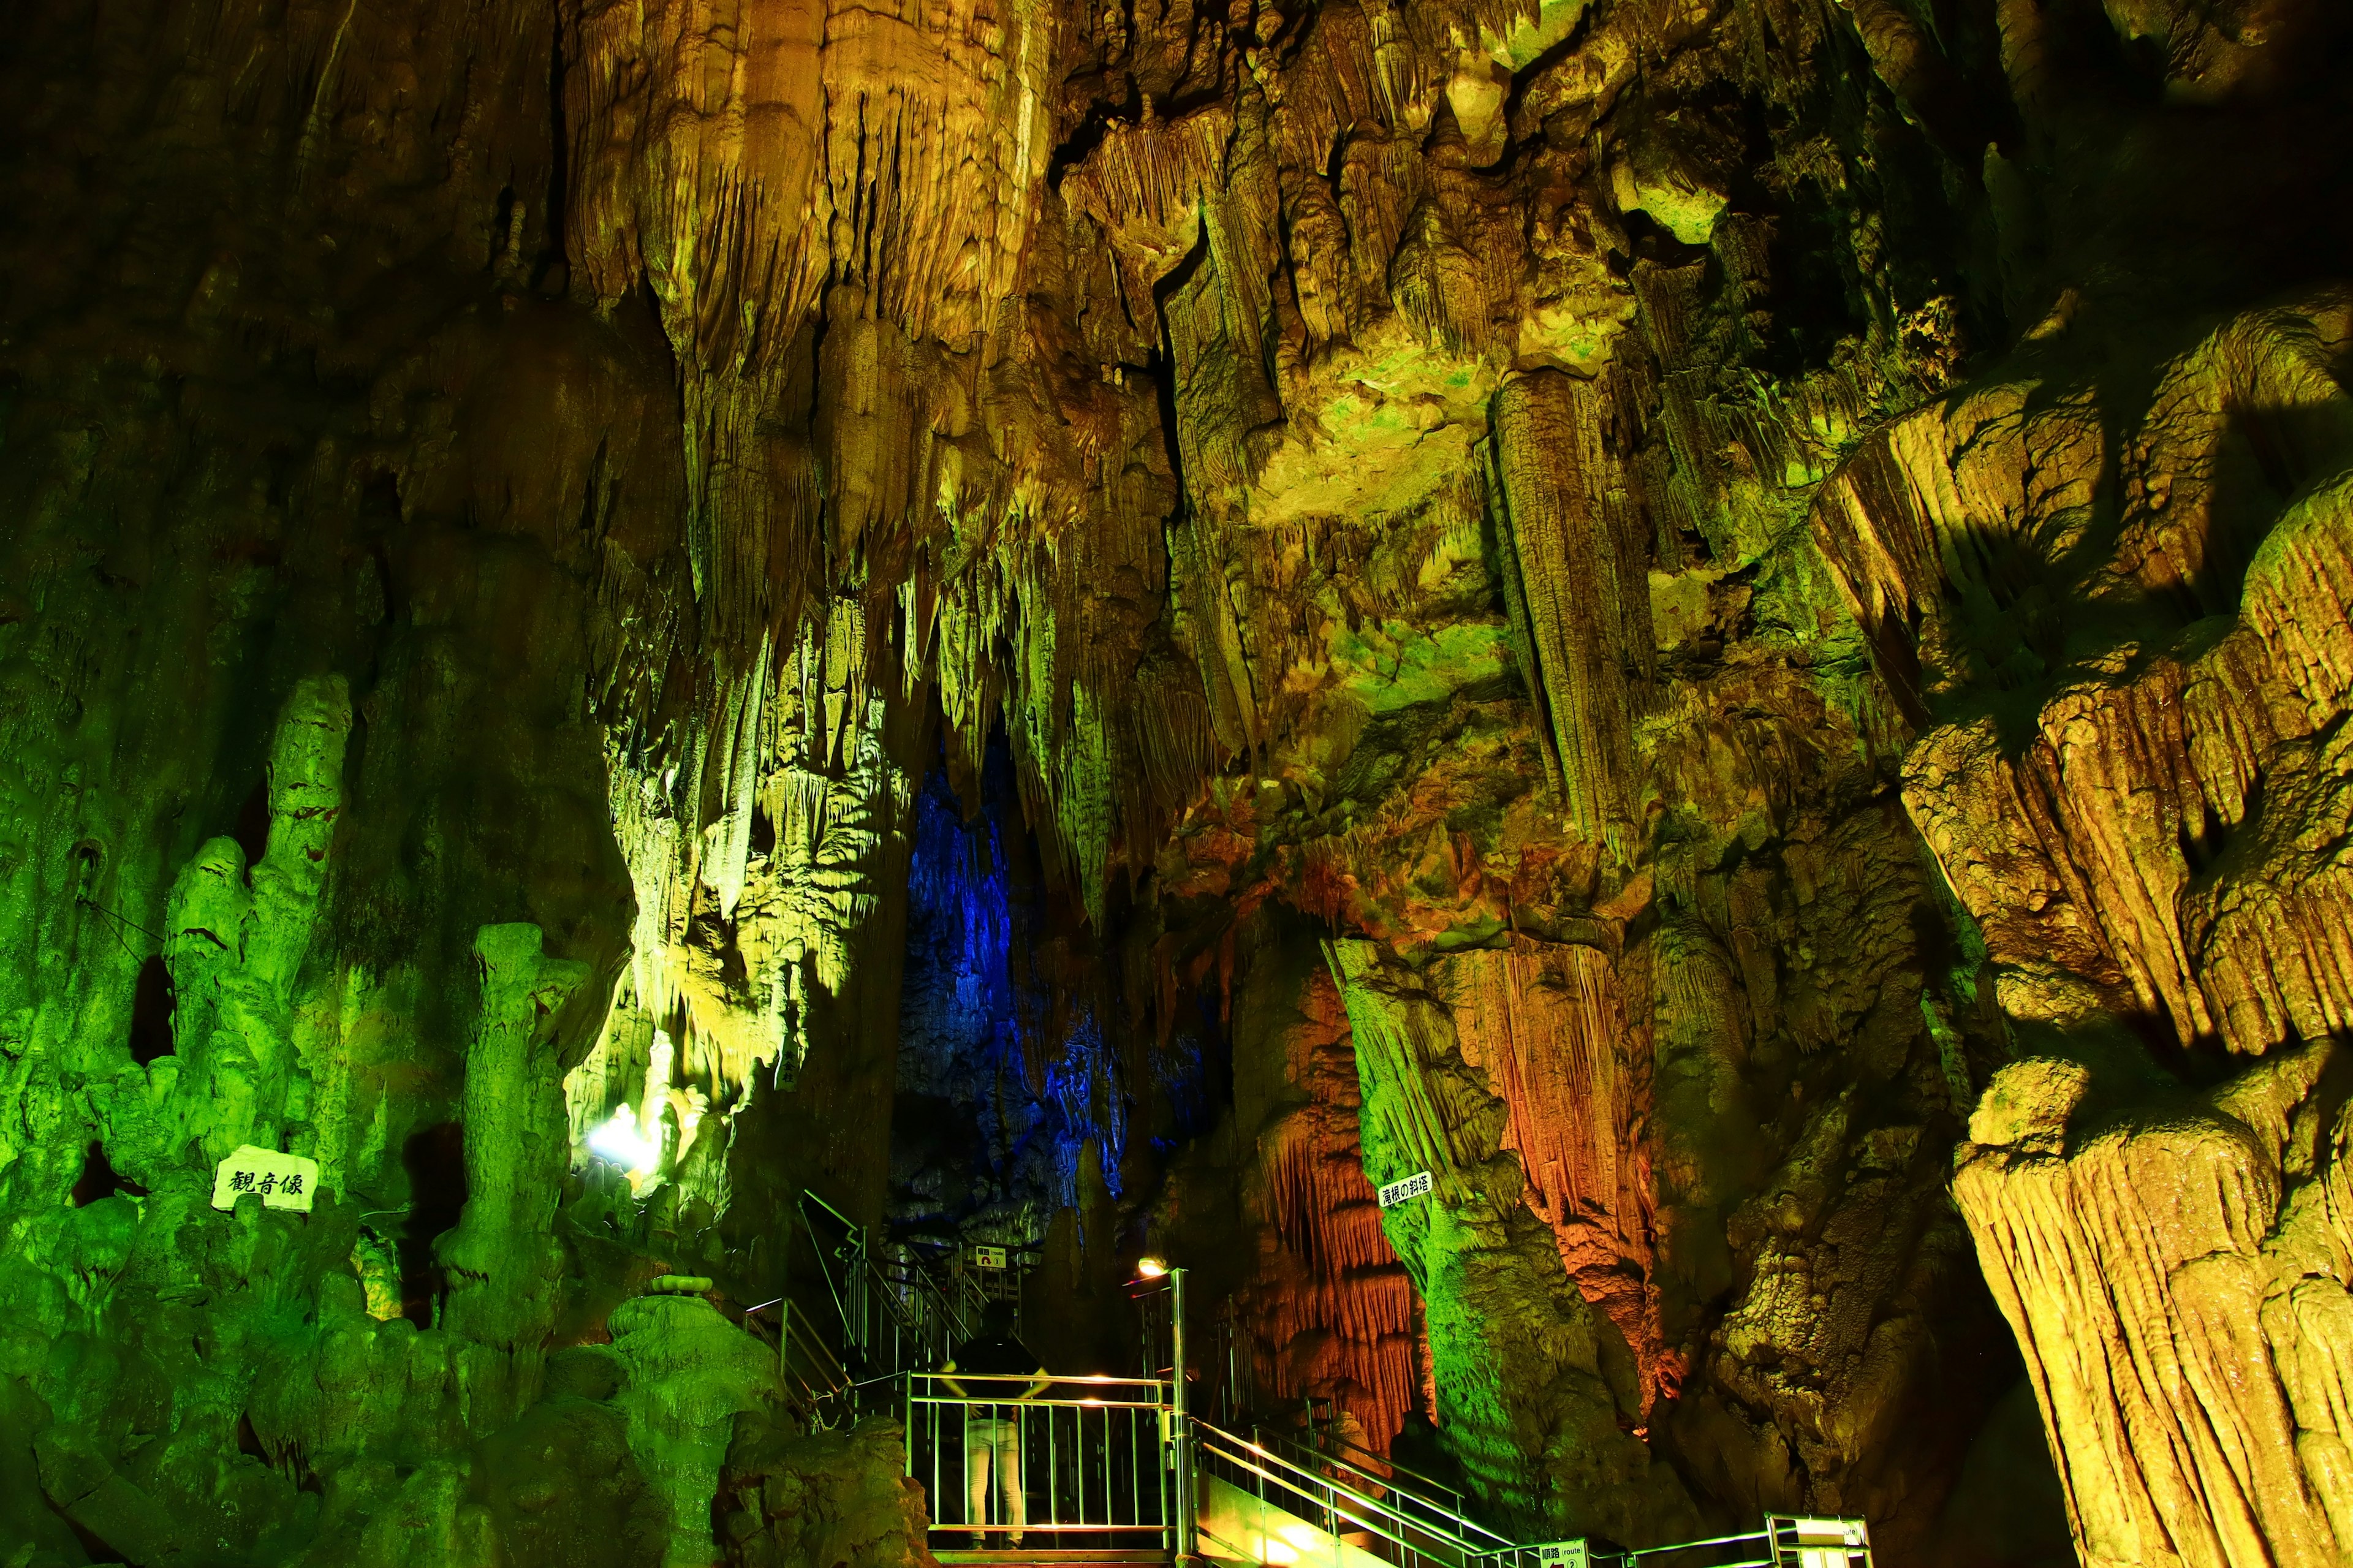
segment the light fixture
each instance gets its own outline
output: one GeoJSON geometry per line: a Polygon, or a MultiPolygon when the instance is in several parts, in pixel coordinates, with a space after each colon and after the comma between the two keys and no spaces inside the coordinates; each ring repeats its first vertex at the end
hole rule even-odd
{"type": "Polygon", "coordinates": [[[1139,1259],[1137,1268],[1139,1276],[1145,1279],[1158,1279],[1167,1274],[1168,1268],[1164,1261],[1155,1257],[1145,1257],[1139,1259]]]}
{"type": "Polygon", "coordinates": [[[653,1171],[661,1160],[661,1144],[658,1138],[649,1139],[639,1131],[637,1117],[626,1102],[617,1109],[611,1119],[592,1131],[586,1142],[591,1152],[633,1174],[653,1171]]]}

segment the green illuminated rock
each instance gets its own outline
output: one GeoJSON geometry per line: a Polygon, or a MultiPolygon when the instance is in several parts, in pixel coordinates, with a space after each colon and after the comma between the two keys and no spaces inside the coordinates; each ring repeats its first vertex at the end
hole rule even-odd
{"type": "Polygon", "coordinates": [[[773,1353],[721,1317],[705,1300],[653,1294],[629,1302],[610,1314],[614,1352],[624,1369],[625,1384],[617,1404],[628,1415],[629,1444],[647,1477],[670,1505],[670,1542],[663,1563],[669,1568],[709,1563],[716,1553],[711,1532],[711,1507],[740,1413],[760,1409],[764,1397],[772,1398],[776,1369],[773,1353]]]}
{"type": "Polygon", "coordinates": [[[456,1338],[471,1342],[463,1373],[470,1423],[491,1428],[527,1408],[538,1393],[538,1363],[555,1318],[557,1281],[565,1261],[551,1227],[570,1149],[551,1025],[588,974],[586,963],[546,958],[537,926],[515,924],[484,928],[475,941],[482,989],[481,1014],[467,1059],[464,1114],[468,1202],[456,1227],[436,1241],[436,1256],[448,1272],[448,1290],[439,1321],[456,1338]]]}
{"type": "Polygon", "coordinates": [[[1029,1310],[1058,1360],[1132,1371],[1137,1248],[1188,1257],[1223,1398],[1448,1471],[1516,1531],[1609,1531],[1639,1546],[1782,1510],[1868,1515],[1885,1560],[1940,1568],[2178,1560],[2180,1568],[2306,1568],[2353,1557],[2353,1268],[2330,1042],[2353,1029],[2353,323],[2347,24],[2328,0],[1236,0],[1219,5],[369,0],[369,4],[18,0],[0,70],[0,1568],[779,1563],[923,1568],[921,1517],[881,1426],[811,1432],[743,1311],[781,1299],[825,1332],[843,1242],[794,1234],[806,1194],[884,1241],[1035,1244],[1029,1310]],[[241,1146],[317,1163],[311,1211],[209,1205],[218,1160],[241,1146]],[[1972,1518],[2009,1491],[2059,1503],[1995,1531],[1972,1518]],[[1380,1211],[1373,1184],[1424,1169],[1434,1194],[1380,1211]],[[2228,1190],[2210,1226],[2161,1200],[2228,1190]]]}
{"type": "Polygon", "coordinates": [[[1641,1415],[1633,1361],[1618,1329],[1584,1301],[1565,1270],[1555,1236],[1522,1200],[1522,1163],[1504,1144],[1508,1110],[1461,1055],[1449,1007],[1422,977],[1384,963],[1372,943],[1335,942],[1329,952],[1353,1030],[1362,1100],[1365,1174],[1378,1186],[1429,1172],[1434,1191],[1384,1208],[1381,1225],[1424,1300],[1440,1422],[1465,1466],[1530,1535],[1594,1533],[1621,1540],[1685,1538],[1697,1521],[1681,1483],[1623,1429],[1641,1415]]]}

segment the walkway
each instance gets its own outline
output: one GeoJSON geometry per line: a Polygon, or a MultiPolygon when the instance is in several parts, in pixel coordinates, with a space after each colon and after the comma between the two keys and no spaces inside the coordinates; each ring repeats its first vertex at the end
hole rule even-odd
{"type": "Polygon", "coordinates": [[[1862,1521],[1770,1515],[1753,1531],[1631,1552],[1598,1541],[1518,1542],[1470,1517],[1463,1498],[1381,1460],[1380,1471],[1261,1430],[1244,1437],[1180,1411],[1165,1379],[1060,1379],[1033,1400],[1018,1398],[1025,1380],[962,1376],[960,1395],[939,1374],[910,1373],[878,1381],[894,1394],[907,1433],[908,1474],[925,1485],[934,1521],[931,1544],[942,1563],[964,1564],[1161,1564],[1185,1558],[1257,1568],[1873,1568],[1867,1528],[1862,1521]],[[1018,1471],[1018,1490],[1003,1484],[1006,1471],[1018,1471]],[[1018,1547],[1005,1537],[1018,1524],[1018,1547]]]}
{"type": "MultiPolygon", "coordinates": [[[[887,1412],[903,1423],[907,1474],[926,1489],[934,1554],[950,1564],[1173,1564],[1179,1561],[1268,1568],[1873,1568],[1867,1527],[1862,1520],[1769,1515],[1755,1531],[1632,1551],[1599,1540],[1518,1542],[1479,1522],[1462,1495],[1375,1455],[1337,1453],[1257,1427],[1243,1436],[1187,1412],[1184,1383],[1168,1378],[1060,1378],[1027,1399],[1028,1378],[924,1373],[974,1331],[984,1299],[1019,1300],[1019,1271],[997,1247],[960,1249],[991,1258],[944,1278],[904,1248],[878,1257],[862,1228],[809,1193],[802,1195],[798,1229],[814,1249],[841,1331],[839,1349],[827,1345],[781,1300],[774,1325],[786,1394],[813,1422],[887,1412]],[[854,1381],[845,1363],[881,1373],[854,1381]]],[[[1136,1285],[1166,1288],[1156,1342],[1163,1371],[1187,1365],[1182,1270],[1154,1268],[1136,1285]]]]}

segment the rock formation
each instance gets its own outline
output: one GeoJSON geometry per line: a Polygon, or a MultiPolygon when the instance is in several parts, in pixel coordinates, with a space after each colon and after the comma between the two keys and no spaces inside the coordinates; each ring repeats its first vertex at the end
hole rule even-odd
{"type": "Polygon", "coordinates": [[[1032,1247],[1032,1321],[1072,1371],[1127,1370],[1137,1326],[1120,1280],[1147,1246],[1189,1260],[1222,1388],[1272,1420],[1310,1402],[1374,1450],[1433,1442],[1502,1528],[1653,1542],[1787,1509],[1864,1514],[1889,1562],[2089,1563],[2318,1564],[2353,1553],[2353,1242],[2339,1038],[2353,1024],[2346,858],[2353,669],[2353,296],[2344,279],[2353,27],[2314,0],[1256,0],[860,7],[839,0],[26,2],[0,60],[0,1563],[923,1563],[923,1515],[887,1427],[800,1431],[744,1309],[812,1287],[792,1219],[808,1192],[882,1237],[1032,1247]],[[309,1209],[210,1202],[217,1163],[243,1147],[316,1164],[309,1209]],[[1428,1172],[1429,1197],[1381,1208],[1376,1185],[1428,1172]]]}
{"type": "Polygon", "coordinates": [[[2353,405],[2341,384],[2353,330],[2342,291],[2325,289],[2211,323],[2147,367],[2147,404],[2110,437],[2095,377],[1996,381],[1889,426],[1825,491],[1817,517],[1856,605],[1948,720],[1924,733],[1906,762],[1905,804],[1978,926],[2017,1053],[1973,1114],[1955,1186],[1990,1279],[2020,1338],[2059,1452],[2080,1547],[2089,1562],[2332,1561],[2348,1548],[2338,1378],[2347,1237],[2328,1194],[2338,1180],[2333,1039],[2341,1030],[2336,847],[2344,838],[2331,740],[2345,710],[2347,461],[2353,458],[2353,405]],[[1933,466],[1900,455],[1915,440],[1941,457],[1933,466]]]}

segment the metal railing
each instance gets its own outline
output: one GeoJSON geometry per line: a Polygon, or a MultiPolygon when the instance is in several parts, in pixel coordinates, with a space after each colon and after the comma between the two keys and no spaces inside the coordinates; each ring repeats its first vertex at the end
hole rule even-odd
{"type": "Polygon", "coordinates": [[[1250,1422],[1252,1436],[1287,1449],[1293,1458],[1311,1464],[1335,1461],[1385,1486],[1393,1484],[1451,1504],[1454,1511],[1467,1518],[1467,1495],[1461,1489],[1430,1477],[1391,1458],[1376,1453],[1347,1437],[1335,1422],[1316,1425],[1315,1410],[1333,1402],[1309,1399],[1308,1423],[1300,1428],[1276,1427],[1264,1421],[1250,1422]]]}
{"type": "Polygon", "coordinates": [[[744,1310],[743,1326],[765,1342],[772,1326],[776,1337],[778,1383],[783,1403],[812,1428],[828,1428],[838,1424],[847,1408],[852,1383],[836,1352],[811,1327],[807,1313],[795,1310],[789,1298],[778,1298],[744,1310]]]}
{"type": "Polygon", "coordinates": [[[845,1331],[839,1358],[783,1300],[750,1311],[776,1309],[784,1394],[817,1426],[888,1411],[903,1424],[906,1473],[927,1488],[934,1552],[948,1562],[1013,1556],[1024,1561],[1170,1561],[1192,1554],[1203,1521],[1201,1477],[1218,1481],[1261,1505],[1254,1515],[1221,1495],[1209,1498],[1219,1526],[1256,1539],[1215,1542],[1261,1563],[1289,1563],[1336,1544],[1399,1568],[1873,1568],[1866,1525],[1860,1520],[1767,1515],[1764,1530],[1632,1551],[1599,1539],[1518,1543],[1472,1518],[1462,1492],[1360,1447],[1309,1420],[1309,1441],[1256,1426],[1248,1439],[1187,1415],[1184,1384],[1183,1269],[1167,1271],[1165,1299],[1145,1301],[1145,1363],[1155,1367],[1164,1330],[1170,1377],[1046,1377],[929,1371],[979,1326],[982,1293],[955,1275],[945,1284],[903,1247],[879,1262],[868,1252],[864,1231],[814,1194],[804,1193],[800,1211],[845,1331]],[[809,1211],[812,1203],[839,1234],[828,1246],[809,1211]]]}
{"type": "Polygon", "coordinates": [[[1328,1433],[1312,1444],[1263,1426],[1252,1426],[1251,1440],[1296,1469],[1316,1473],[1390,1515],[1399,1528],[1455,1543],[1468,1558],[1505,1549],[1514,1543],[1472,1518],[1464,1493],[1328,1433]]]}
{"type": "Polygon", "coordinates": [[[1514,1542],[1468,1515],[1461,1494],[1370,1455],[1337,1456],[1261,1429],[1246,1438],[1183,1415],[1167,1379],[1051,1378],[1032,1396],[1030,1376],[914,1373],[873,1380],[860,1388],[862,1411],[893,1410],[904,1424],[907,1473],[925,1485],[933,1518],[931,1546],[946,1562],[1018,1555],[1022,1561],[1171,1561],[1197,1526],[1209,1547],[1262,1563],[1293,1562],[1321,1549],[1311,1539],[1289,1540],[1298,1526],[1398,1568],[1873,1568],[1867,1529],[1861,1521],[1769,1515],[1763,1530],[1633,1551],[1599,1540],[1530,1544],[1514,1542]],[[1228,1517],[1233,1505],[1213,1495],[1204,1509],[1179,1481],[1193,1468],[1264,1506],[1254,1521],[1228,1517]],[[1256,1540],[1214,1540],[1208,1521],[1256,1540]]]}
{"type": "Polygon", "coordinates": [[[865,1228],[815,1193],[805,1188],[797,1194],[796,1208],[801,1232],[808,1239],[841,1328],[841,1360],[861,1375],[890,1369],[871,1365],[869,1328],[876,1307],[865,1228]]]}
{"type": "Polygon", "coordinates": [[[1080,1552],[1093,1559],[1134,1552],[1162,1557],[1173,1553],[1177,1521],[1172,1463],[1174,1428],[1168,1384],[1158,1379],[1054,1378],[1036,1395],[1026,1395],[1034,1380],[1024,1376],[913,1373],[881,1381],[900,1386],[909,1475],[924,1482],[930,1500],[934,1550],[985,1552],[990,1533],[1006,1537],[1011,1546],[1036,1547],[1030,1537],[1048,1537],[1047,1552],[1080,1552]]]}
{"type": "Polygon", "coordinates": [[[1767,1515],[1766,1533],[1776,1568],[1873,1568],[1867,1524],[1860,1519],[1767,1515]]]}
{"type": "Polygon", "coordinates": [[[938,1365],[955,1344],[977,1333],[988,1298],[968,1274],[956,1270],[943,1271],[906,1245],[897,1244],[869,1260],[873,1278],[872,1297],[885,1308],[871,1319],[877,1364],[894,1372],[938,1365]]]}
{"type": "Polygon", "coordinates": [[[1642,1549],[1623,1549],[1604,1542],[1583,1541],[1520,1547],[1478,1559],[1475,1568],[1499,1564],[1504,1568],[1873,1568],[1866,1521],[1855,1518],[1767,1515],[1762,1530],[1642,1549]]]}
{"type": "Polygon", "coordinates": [[[1201,1472],[1399,1568],[1467,1568],[1473,1563],[1493,1562],[1516,1568],[1504,1560],[1522,1548],[1464,1514],[1458,1503],[1419,1494],[1337,1457],[1317,1453],[1273,1434],[1256,1431],[1247,1439],[1198,1421],[1193,1425],[1201,1472]]]}
{"type": "MultiPolygon", "coordinates": [[[[982,1270],[965,1267],[971,1248],[959,1249],[950,1267],[942,1268],[903,1243],[872,1247],[867,1230],[814,1192],[803,1190],[797,1204],[801,1231],[808,1237],[842,1326],[842,1357],[862,1379],[936,1366],[945,1360],[953,1345],[975,1335],[987,1302],[1002,1298],[1018,1303],[1018,1268],[1005,1268],[1002,1279],[984,1278],[982,1270]]],[[[1021,1249],[1000,1249],[1019,1256],[1021,1249]]]]}

